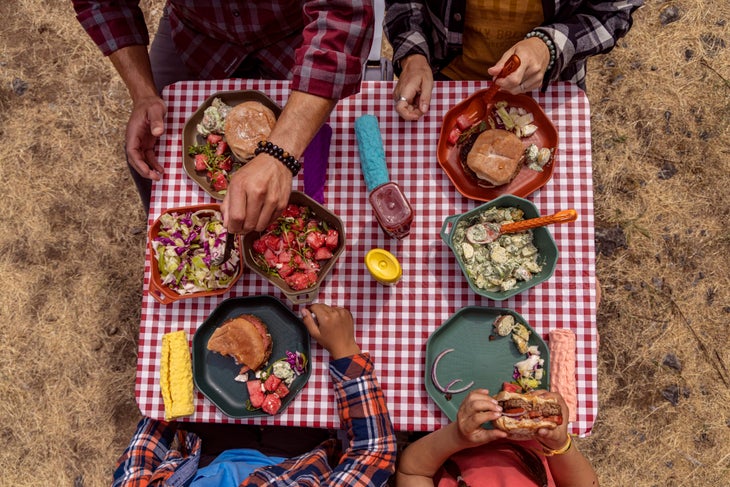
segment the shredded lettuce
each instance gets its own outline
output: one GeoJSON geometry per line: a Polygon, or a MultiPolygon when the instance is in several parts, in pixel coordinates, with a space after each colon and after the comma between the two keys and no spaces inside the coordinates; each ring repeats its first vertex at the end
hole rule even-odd
{"type": "Polygon", "coordinates": [[[155,257],[163,284],[182,295],[225,288],[229,286],[235,275],[240,264],[240,254],[234,246],[228,260],[218,265],[213,263],[224,253],[226,234],[226,230],[222,222],[222,216],[219,211],[202,210],[197,212],[175,213],[166,213],[160,217],[160,230],[152,242],[155,257]]]}

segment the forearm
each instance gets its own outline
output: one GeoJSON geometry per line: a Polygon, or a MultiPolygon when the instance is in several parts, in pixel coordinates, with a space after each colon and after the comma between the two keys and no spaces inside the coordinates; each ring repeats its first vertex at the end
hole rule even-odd
{"type": "Polygon", "coordinates": [[[341,427],[347,431],[349,446],[330,478],[330,485],[350,485],[350,479],[357,478],[363,484],[382,485],[394,471],[397,448],[393,426],[387,408],[384,396],[373,370],[373,366],[367,354],[359,354],[332,363],[330,370],[334,381],[340,415],[341,427]],[[349,361],[349,365],[343,368],[343,365],[349,361]]]}
{"type": "Polygon", "coordinates": [[[452,455],[472,445],[466,445],[459,439],[458,426],[455,422],[450,424],[425,436],[408,446],[401,456],[397,472],[397,485],[405,486],[433,485],[433,477],[444,462],[452,455]]]}
{"type": "Polygon", "coordinates": [[[555,481],[557,487],[583,487],[592,486],[596,487],[599,485],[597,476],[595,471],[590,463],[577,448],[574,441],[570,448],[565,454],[559,455],[555,455],[547,457],[548,462],[552,476],[555,481]]]}
{"type": "Polygon", "coordinates": [[[393,59],[394,65],[400,73],[402,59],[414,54],[423,54],[430,62],[431,54],[427,40],[432,27],[429,20],[429,14],[426,5],[422,2],[406,2],[388,0],[386,4],[386,13],[383,27],[385,35],[393,48],[393,59]]]}
{"type": "Polygon", "coordinates": [[[154,82],[148,52],[146,46],[138,45],[124,47],[114,52],[109,57],[112,63],[124,82],[129,92],[133,102],[149,97],[159,97],[154,82]]]}
{"type": "Polygon", "coordinates": [[[324,98],[299,91],[292,91],[286,104],[269,137],[270,141],[287,151],[295,157],[299,159],[320,128],[325,123],[338,100],[324,98]]]}
{"type": "Polygon", "coordinates": [[[632,13],[643,4],[643,0],[627,0],[624,1],[603,2],[602,9],[593,9],[590,4],[576,11],[568,17],[556,19],[538,28],[548,34],[555,44],[558,54],[555,67],[552,71],[557,76],[563,68],[572,62],[585,59],[594,55],[608,52],[614,47],[618,39],[624,36],[632,25],[632,13]],[[597,32],[603,33],[600,37],[597,32]]]}

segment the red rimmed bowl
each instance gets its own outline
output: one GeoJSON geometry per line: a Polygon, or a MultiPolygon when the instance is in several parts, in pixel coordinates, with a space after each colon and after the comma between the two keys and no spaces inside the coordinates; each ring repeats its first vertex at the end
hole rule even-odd
{"type": "MultiPolygon", "coordinates": [[[[222,223],[219,203],[172,208],[164,211],[157,220],[153,223],[148,232],[148,251],[151,257],[151,274],[148,287],[148,291],[153,298],[164,305],[183,299],[221,295],[233,287],[240,277],[243,269],[243,262],[239,255],[242,247],[241,237],[237,236],[235,244],[228,262],[216,266],[209,263],[200,268],[205,271],[206,267],[209,272],[217,272],[221,266],[233,266],[232,274],[223,287],[206,290],[183,292],[178,291],[179,287],[165,284],[160,266],[164,265],[155,249],[157,241],[163,226],[163,221],[171,217],[180,219],[184,215],[197,215],[212,218],[222,223]]],[[[189,247],[201,241],[193,239],[187,244],[177,246],[180,250],[181,261],[191,254],[185,250],[185,246],[189,247]]],[[[165,245],[162,241],[159,245],[165,245]]]]}

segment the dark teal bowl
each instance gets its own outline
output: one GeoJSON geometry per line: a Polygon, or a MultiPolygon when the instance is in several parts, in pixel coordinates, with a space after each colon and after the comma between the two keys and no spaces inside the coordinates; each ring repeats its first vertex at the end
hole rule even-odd
{"type": "Polygon", "coordinates": [[[533,242],[539,253],[538,263],[542,264],[542,270],[527,281],[519,281],[515,287],[507,291],[489,291],[478,287],[468,275],[460,253],[454,249],[453,232],[459,222],[475,219],[481,212],[494,207],[515,207],[523,210],[525,219],[534,218],[541,216],[536,206],[530,200],[511,195],[502,195],[465,213],[447,217],[444,221],[440,234],[442,239],[452,251],[471,289],[477,294],[496,301],[504,300],[523,292],[547,280],[553,275],[558,259],[558,250],[557,245],[547,227],[540,227],[533,230],[533,242]]]}

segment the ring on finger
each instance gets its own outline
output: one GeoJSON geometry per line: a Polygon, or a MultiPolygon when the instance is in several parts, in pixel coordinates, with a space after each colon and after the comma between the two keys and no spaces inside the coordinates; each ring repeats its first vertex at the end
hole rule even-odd
{"type": "Polygon", "coordinates": [[[408,100],[407,98],[401,95],[395,102],[396,104],[403,101],[407,102],[408,100]]]}

